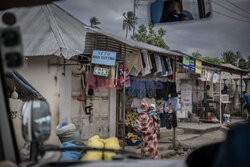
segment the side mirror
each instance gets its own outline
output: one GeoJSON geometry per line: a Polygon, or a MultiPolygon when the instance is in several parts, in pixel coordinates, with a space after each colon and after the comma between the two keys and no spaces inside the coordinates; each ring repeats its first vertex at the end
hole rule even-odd
{"type": "Polygon", "coordinates": [[[23,114],[22,123],[22,134],[26,142],[27,141],[31,141],[40,142],[44,141],[48,139],[50,135],[51,125],[51,115],[48,103],[46,101],[42,100],[30,100],[32,101],[25,102],[22,108],[22,116],[23,114]]]}
{"type": "Polygon", "coordinates": [[[211,0],[157,0],[151,4],[150,9],[151,20],[153,24],[162,23],[176,22],[183,21],[188,21],[197,20],[210,17],[212,9],[211,4],[211,0]]]}

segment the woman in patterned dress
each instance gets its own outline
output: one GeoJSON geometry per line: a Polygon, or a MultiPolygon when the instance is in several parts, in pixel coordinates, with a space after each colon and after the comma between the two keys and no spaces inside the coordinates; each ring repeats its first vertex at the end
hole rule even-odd
{"type": "Polygon", "coordinates": [[[136,128],[140,130],[142,133],[141,152],[142,158],[153,159],[159,159],[159,150],[158,145],[157,134],[159,133],[160,127],[160,119],[158,115],[155,111],[155,105],[151,104],[151,105],[148,110],[148,108],[146,104],[141,104],[141,109],[142,111],[140,115],[136,121],[136,128]]]}

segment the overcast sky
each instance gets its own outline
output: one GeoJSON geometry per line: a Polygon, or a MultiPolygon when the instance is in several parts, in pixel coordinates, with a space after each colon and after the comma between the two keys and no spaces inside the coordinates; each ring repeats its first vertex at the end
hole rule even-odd
{"type": "MultiPolygon", "coordinates": [[[[164,38],[166,43],[170,48],[172,50],[179,50],[190,55],[192,52],[199,51],[203,56],[220,57],[220,54],[224,51],[230,50],[235,51],[240,51],[242,56],[246,59],[250,54],[250,0],[216,0],[216,4],[212,3],[214,10],[222,14],[213,13],[213,17],[210,20],[185,23],[156,25],[156,28],[162,27],[168,32],[164,38]],[[228,1],[232,2],[234,4],[230,4],[228,1]],[[239,6],[239,8],[233,5],[239,6]],[[224,16],[220,14],[228,15],[224,16]]],[[[122,27],[122,22],[123,20],[122,13],[133,9],[133,0],[67,0],[62,2],[58,3],[61,7],[84,23],[89,25],[89,19],[94,16],[98,18],[103,23],[99,26],[104,30],[111,33],[125,37],[125,33],[122,27]]],[[[138,25],[143,24],[147,24],[148,16],[147,12],[148,10],[147,6],[140,6],[136,13],[139,18],[138,25]]]]}

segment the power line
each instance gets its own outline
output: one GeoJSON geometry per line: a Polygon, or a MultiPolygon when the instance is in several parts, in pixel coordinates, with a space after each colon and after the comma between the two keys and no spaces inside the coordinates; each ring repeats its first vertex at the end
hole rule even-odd
{"type": "Polygon", "coordinates": [[[236,12],[229,8],[224,6],[221,4],[217,2],[213,1],[213,3],[227,10],[240,16],[246,18],[250,19],[250,17],[245,16],[237,12],[236,12]]]}
{"type": "Polygon", "coordinates": [[[250,12],[249,12],[241,7],[232,2],[228,0],[226,0],[227,2],[239,9],[249,14],[250,14],[250,12]]]}
{"type": "Polygon", "coordinates": [[[234,17],[230,16],[220,12],[214,10],[212,11],[216,13],[224,16],[235,20],[247,23],[250,23],[250,21],[244,20],[234,17]]]}

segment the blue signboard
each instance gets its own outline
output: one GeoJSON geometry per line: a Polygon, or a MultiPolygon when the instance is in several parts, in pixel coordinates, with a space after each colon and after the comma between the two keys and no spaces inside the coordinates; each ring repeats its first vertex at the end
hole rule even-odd
{"type": "Polygon", "coordinates": [[[114,66],[116,61],[116,52],[102,51],[98,50],[94,50],[92,56],[92,63],[95,64],[105,65],[110,66],[114,66]]]}
{"type": "Polygon", "coordinates": [[[189,71],[194,72],[195,72],[196,64],[196,60],[195,59],[190,57],[189,66],[189,71]]]}

